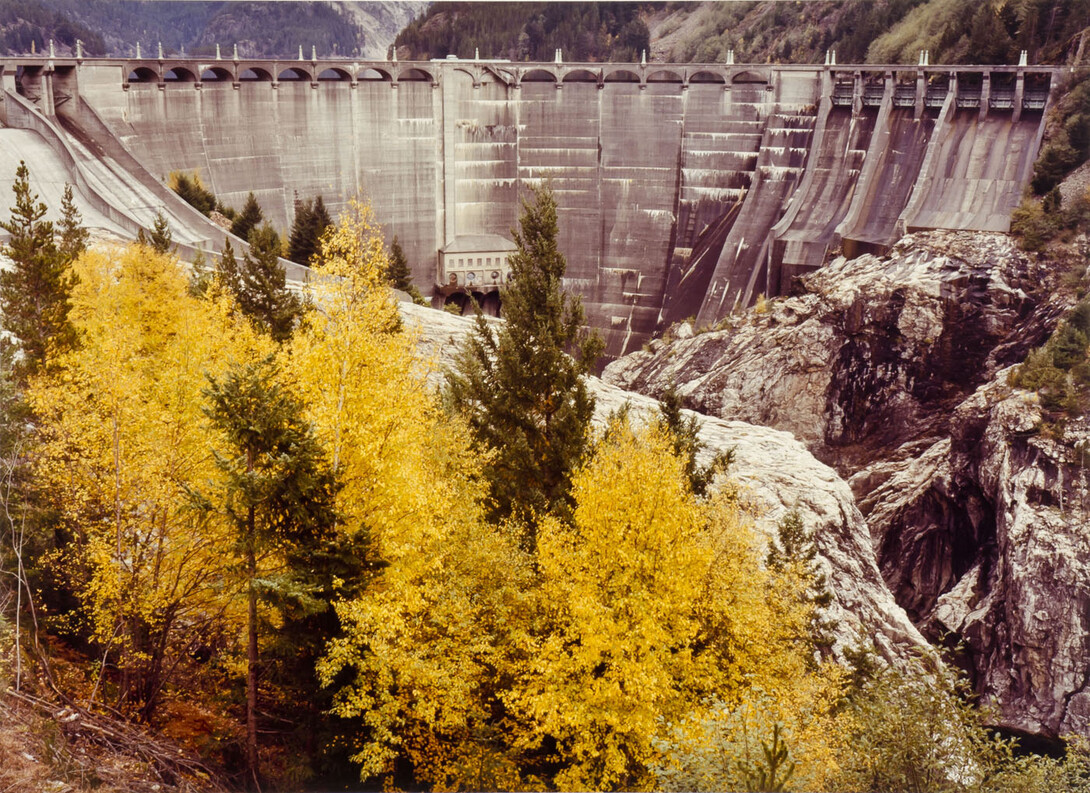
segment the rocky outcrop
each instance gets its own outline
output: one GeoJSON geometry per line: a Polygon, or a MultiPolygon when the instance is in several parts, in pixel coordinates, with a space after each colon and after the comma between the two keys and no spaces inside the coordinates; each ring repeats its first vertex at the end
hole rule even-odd
{"type": "Polygon", "coordinates": [[[1041,431],[1042,413],[1035,394],[1009,388],[1003,372],[956,408],[951,423],[951,435],[914,460],[884,472],[885,480],[873,488],[862,503],[881,559],[883,575],[899,601],[927,634],[936,638],[947,632],[964,646],[964,658],[985,701],[996,706],[1001,726],[1046,737],[1090,732],[1090,533],[1090,421],[1071,422],[1061,436],[1041,431]]]}
{"type": "MultiPolygon", "coordinates": [[[[894,600],[879,572],[865,521],[855,505],[851,489],[832,469],[815,459],[800,442],[785,432],[741,422],[702,416],[700,434],[709,456],[717,450],[733,449],[734,460],[729,472],[759,507],[758,528],[769,534],[789,511],[796,510],[812,531],[835,599],[828,615],[837,626],[837,646],[855,642],[860,634],[873,638],[877,648],[888,658],[900,657],[910,648],[927,644],[894,600]]],[[[408,326],[418,333],[419,345],[434,383],[440,381],[442,368],[451,364],[462,339],[474,320],[404,303],[400,305],[408,326]]],[[[595,378],[587,379],[596,400],[596,422],[603,423],[611,413],[626,404],[634,417],[656,415],[657,400],[623,390],[595,378]]]]}
{"type": "Polygon", "coordinates": [[[1041,343],[1067,305],[1049,299],[1053,275],[1044,265],[1020,252],[1007,235],[960,232],[924,232],[905,237],[885,256],[866,255],[850,260],[839,258],[802,280],[803,295],[766,302],[705,332],[693,333],[688,326],[673,332],[674,339],[653,341],[646,350],[612,362],[602,374],[607,383],[655,396],[673,382],[689,407],[709,415],[789,430],[824,461],[851,472],[909,442],[944,437],[952,409],[999,368],[1021,360],[1029,348],[1041,343]]]}

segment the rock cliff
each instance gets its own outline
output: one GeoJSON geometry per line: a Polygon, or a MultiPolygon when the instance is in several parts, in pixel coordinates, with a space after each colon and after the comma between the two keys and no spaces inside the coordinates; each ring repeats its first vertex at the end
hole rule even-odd
{"type": "Polygon", "coordinates": [[[802,295],[767,303],[703,334],[683,326],[645,351],[611,363],[603,375],[610,383],[655,395],[673,381],[689,406],[725,418],[747,420],[789,430],[847,477],[868,527],[883,577],[898,603],[930,640],[963,647],[957,654],[985,702],[995,707],[999,727],[1046,738],[1090,732],[1090,541],[1084,527],[1090,523],[1090,419],[1078,419],[1059,429],[1044,422],[1037,395],[1008,386],[1009,366],[1044,341],[1073,301],[1072,290],[1061,288],[1064,266],[1022,254],[1006,236],[933,232],[905,237],[887,256],[839,260],[801,280],[802,295]]]}
{"type": "Polygon", "coordinates": [[[684,324],[641,351],[613,362],[604,370],[603,379],[622,388],[657,396],[673,381],[688,407],[705,414],[770,426],[792,432],[820,459],[850,473],[912,440],[944,437],[952,409],[999,368],[1021,360],[1029,348],[1041,343],[1067,305],[1050,297],[1054,276],[1043,264],[1021,253],[1007,235],[958,232],[923,232],[903,238],[886,256],[865,255],[851,260],[839,258],[801,280],[801,295],[769,301],[701,333],[684,324]]]}
{"type": "Polygon", "coordinates": [[[1041,410],[1036,395],[1008,387],[1005,371],[966,399],[953,414],[950,437],[933,445],[918,458],[898,466],[862,500],[886,580],[898,601],[927,635],[963,644],[963,659],[985,701],[996,706],[1001,726],[1049,738],[1090,731],[1090,537],[1085,530],[1090,520],[1090,423],[1080,419],[1060,434],[1043,432],[1041,410]]]}

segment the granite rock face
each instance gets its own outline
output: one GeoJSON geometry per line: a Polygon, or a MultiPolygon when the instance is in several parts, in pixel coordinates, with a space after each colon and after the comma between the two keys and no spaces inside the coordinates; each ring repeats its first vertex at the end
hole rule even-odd
{"type": "Polygon", "coordinates": [[[771,301],[724,321],[718,328],[689,336],[688,327],[672,340],[651,342],[647,350],[612,362],[602,374],[607,383],[655,396],[674,382],[687,406],[706,414],[789,430],[823,460],[847,472],[886,456],[889,450],[918,439],[943,437],[952,408],[998,369],[1022,359],[1029,348],[1041,343],[1064,308],[1049,301],[1047,268],[1020,252],[1007,235],[938,231],[905,236],[886,256],[865,255],[852,260],[840,258],[802,279],[803,295],[771,301]]]}
{"type": "Polygon", "coordinates": [[[928,232],[905,237],[887,256],[839,260],[803,279],[804,294],[751,310],[716,330],[653,343],[648,351],[613,362],[603,374],[610,383],[655,395],[673,382],[689,406],[725,418],[742,419],[790,430],[820,458],[833,462],[846,477],[868,528],[884,581],[917,627],[932,641],[962,646],[961,658],[979,695],[996,709],[998,726],[1046,738],[1090,732],[1090,502],[1090,419],[1070,420],[1063,430],[1050,429],[1036,395],[1008,386],[1009,367],[1046,339],[1074,298],[1058,286],[1060,266],[1028,257],[1003,235],[928,232]]]}
{"type": "Polygon", "coordinates": [[[1048,738],[1090,731],[1090,536],[1085,529],[1090,522],[1090,427],[1084,419],[1070,424],[1060,438],[1039,432],[1042,417],[1036,394],[1009,388],[1005,371],[958,406],[951,422],[951,437],[937,443],[916,459],[901,465],[869,494],[863,503],[887,583],[915,621],[932,638],[946,633],[965,646],[965,657],[979,693],[997,709],[1001,726],[1048,738]]]}
{"type": "MultiPolygon", "coordinates": [[[[851,489],[832,469],[820,462],[790,433],[736,421],[701,416],[700,434],[708,456],[719,450],[734,449],[734,459],[729,472],[761,510],[757,528],[771,536],[779,520],[794,509],[813,532],[834,599],[828,615],[837,625],[836,648],[856,642],[860,633],[872,638],[878,650],[889,659],[900,657],[912,648],[926,646],[924,639],[892,597],[878,569],[866,523],[855,505],[851,489]]],[[[404,303],[400,305],[408,327],[418,333],[419,346],[433,382],[440,382],[442,368],[451,364],[462,339],[472,325],[473,319],[404,303]]],[[[588,378],[589,386],[596,399],[596,422],[603,424],[611,413],[626,404],[636,419],[657,415],[658,400],[620,389],[596,378],[588,378]]]]}

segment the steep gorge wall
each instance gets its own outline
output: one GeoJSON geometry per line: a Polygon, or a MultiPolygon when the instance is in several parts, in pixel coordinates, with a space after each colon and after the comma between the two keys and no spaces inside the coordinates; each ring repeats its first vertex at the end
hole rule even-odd
{"type": "MultiPolygon", "coordinates": [[[[942,108],[892,108],[890,75],[881,107],[833,106],[829,99],[835,75],[828,67],[746,67],[698,78],[696,68],[652,72],[662,65],[635,68],[615,81],[608,71],[546,65],[547,69],[445,62],[425,65],[433,79],[372,79],[127,83],[124,64],[83,64],[78,71],[79,94],[112,134],[154,175],[195,168],[219,198],[238,207],[252,189],[275,226],[290,228],[294,200],[321,193],[334,213],[356,194],[369,199],[389,236],[397,235],[425,295],[436,281],[437,251],[459,235],[511,233],[525,187],[549,178],[559,203],[561,246],[569,261],[568,285],[583,296],[589,322],[603,332],[611,357],[636,350],[662,325],[692,316],[708,326],[759,295],[787,291],[794,276],[823,265],[828,251],[854,233],[864,248],[888,246],[905,227],[1005,228],[1040,143],[1041,114],[955,112],[953,90],[942,108]]],[[[81,128],[81,102],[58,110],[81,128]]]]}

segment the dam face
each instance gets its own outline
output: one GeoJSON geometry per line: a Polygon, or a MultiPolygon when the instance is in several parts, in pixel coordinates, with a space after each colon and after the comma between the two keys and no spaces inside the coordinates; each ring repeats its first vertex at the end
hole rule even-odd
{"type": "MultiPolygon", "coordinates": [[[[239,208],[252,190],[275,227],[290,229],[295,200],[321,194],[334,214],[356,195],[370,201],[389,238],[398,236],[422,293],[440,295],[439,252],[459,239],[512,236],[525,188],[549,179],[558,202],[561,249],[568,259],[567,286],[582,296],[590,325],[602,331],[611,357],[637,349],[658,326],[691,317],[710,325],[759,296],[787,292],[794,277],[820,266],[832,251],[882,250],[907,230],[925,227],[1006,231],[1042,140],[1044,111],[1054,75],[1049,67],[760,66],[744,65],[524,64],[484,61],[405,63],[326,61],[22,60],[4,65],[6,105],[20,110],[0,115],[10,127],[37,113],[84,149],[130,170],[135,181],[162,180],[173,170],[196,171],[221,201],[239,208]]],[[[220,248],[222,233],[209,228],[205,248],[220,248]]]]}

